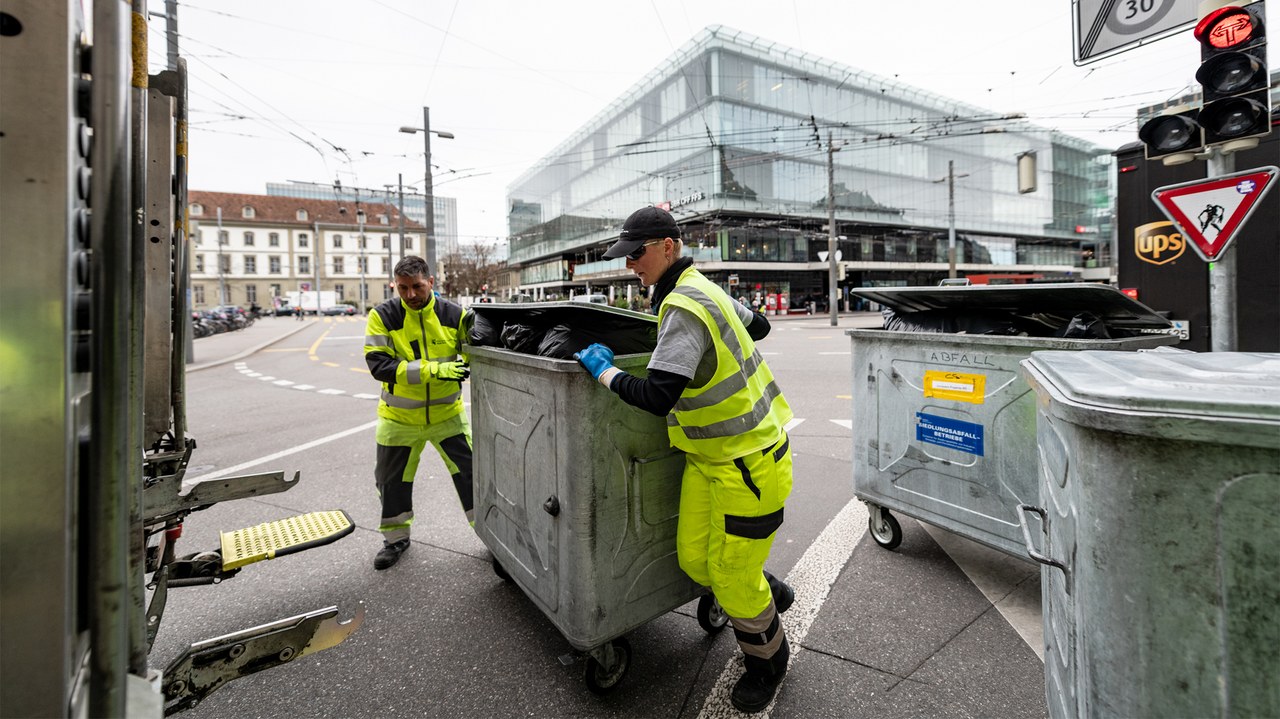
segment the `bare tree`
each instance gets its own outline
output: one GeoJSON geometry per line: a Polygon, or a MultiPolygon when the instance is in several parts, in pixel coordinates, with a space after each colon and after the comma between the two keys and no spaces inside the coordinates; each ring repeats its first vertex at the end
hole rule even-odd
{"type": "Polygon", "coordinates": [[[456,297],[467,294],[479,294],[484,286],[494,286],[505,264],[495,260],[496,245],[492,243],[478,243],[460,246],[459,251],[445,256],[441,261],[446,276],[440,291],[447,296],[456,297]]]}

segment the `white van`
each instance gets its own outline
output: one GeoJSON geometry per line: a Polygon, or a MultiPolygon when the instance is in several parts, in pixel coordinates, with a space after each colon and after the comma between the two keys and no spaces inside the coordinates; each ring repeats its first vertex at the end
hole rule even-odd
{"type": "Polygon", "coordinates": [[[571,301],[576,302],[580,302],[600,304],[608,305],[608,300],[607,295],[601,294],[582,294],[571,297],[571,301]]]}

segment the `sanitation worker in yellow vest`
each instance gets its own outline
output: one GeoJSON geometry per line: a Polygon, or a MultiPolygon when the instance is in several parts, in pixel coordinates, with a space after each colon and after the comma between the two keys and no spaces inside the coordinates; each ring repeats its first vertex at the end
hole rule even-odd
{"type": "Polygon", "coordinates": [[[692,266],[691,258],[681,258],[681,233],[672,215],[658,207],[644,207],[625,221],[619,240],[604,253],[606,258],[626,257],[626,265],[645,286],[653,286],[651,301],[659,317],[657,344],[649,362],[647,379],[633,376],[613,366],[613,351],[595,343],[574,356],[593,377],[629,404],[666,418],[670,444],[686,453],[677,536],[679,564],[694,581],[709,588],[729,618],[745,658],[746,671],[731,691],[732,704],[741,712],[759,712],[770,704],[788,667],[789,648],[779,617],[794,601],[793,589],[764,570],[792,485],[792,454],[784,427],[793,414],[754,344],[771,330],[767,318],[736,301],[692,266]]]}
{"type": "Polygon", "coordinates": [[[462,355],[460,327],[465,310],[433,292],[434,280],[424,259],[410,255],[397,263],[393,271],[397,296],[374,307],[367,316],[364,353],[371,375],[382,383],[377,413],[375,478],[382,506],[380,527],[385,543],[374,558],[374,568],[381,571],[394,565],[410,545],[410,528],[414,518],[412,498],[414,480],[424,447],[430,442],[446,464],[467,519],[474,527],[471,432],[463,406],[461,383],[470,376],[466,357],[462,355]]]}

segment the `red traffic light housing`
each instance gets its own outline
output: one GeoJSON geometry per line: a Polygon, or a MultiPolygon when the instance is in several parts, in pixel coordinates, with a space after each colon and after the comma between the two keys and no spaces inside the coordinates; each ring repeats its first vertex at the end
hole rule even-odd
{"type": "Polygon", "coordinates": [[[1266,135],[1270,132],[1270,100],[1266,53],[1267,43],[1263,0],[1238,3],[1208,11],[1197,23],[1194,34],[1201,44],[1201,65],[1196,74],[1197,81],[1202,85],[1203,106],[1197,122],[1204,128],[1204,144],[1214,145],[1266,135]]]}

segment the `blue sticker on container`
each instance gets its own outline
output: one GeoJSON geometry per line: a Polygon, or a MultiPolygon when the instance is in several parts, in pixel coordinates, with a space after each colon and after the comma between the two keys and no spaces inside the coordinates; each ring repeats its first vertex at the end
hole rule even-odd
{"type": "Polygon", "coordinates": [[[984,427],[979,424],[917,412],[916,439],[922,442],[933,444],[984,457],[984,427]]]}

